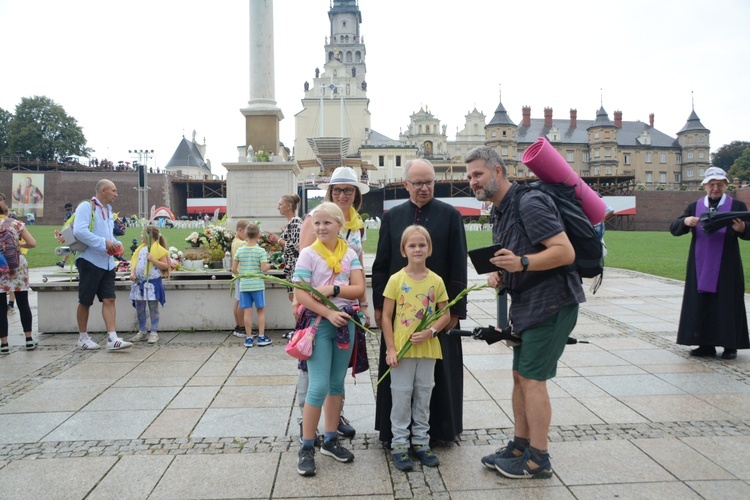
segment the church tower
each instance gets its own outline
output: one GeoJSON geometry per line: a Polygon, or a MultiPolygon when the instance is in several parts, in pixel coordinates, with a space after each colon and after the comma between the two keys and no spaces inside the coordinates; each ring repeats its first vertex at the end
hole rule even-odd
{"type": "Polygon", "coordinates": [[[710,130],[704,127],[694,109],[693,109],[686,123],[683,127],[677,134],[678,142],[681,148],[681,168],[683,180],[696,179],[698,180],[691,184],[699,185],[702,180],[705,170],[710,166],[709,155],[710,146],[709,142],[710,130]]]}
{"type": "Polygon", "coordinates": [[[336,167],[347,164],[345,156],[355,155],[370,133],[370,114],[368,106],[364,38],[361,34],[362,15],[356,0],[333,0],[328,16],[330,23],[330,33],[325,38],[323,71],[316,67],[314,77],[304,83],[303,110],[295,115],[295,138],[294,157],[302,171],[301,178],[330,173],[336,167]]]}
{"type": "Polygon", "coordinates": [[[617,135],[618,127],[610,120],[606,111],[602,105],[597,113],[595,121],[591,126],[587,128],[589,148],[589,166],[592,175],[610,175],[616,172],[618,165],[618,148],[617,135]]]}
{"type": "Polygon", "coordinates": [[[491,120],[485,127],[485,146],[494,147],[500,154],[507,168],[508,175],[513,176],[518,175],[517,169],[519,161],[517,135],[518,127],[510,118],[502,103],[500,101],[491,120]]]}

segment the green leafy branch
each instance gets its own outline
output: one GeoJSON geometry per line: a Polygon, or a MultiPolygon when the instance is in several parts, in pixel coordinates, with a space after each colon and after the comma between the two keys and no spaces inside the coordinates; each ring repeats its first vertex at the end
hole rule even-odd
{"type": "MultiPolygon", "coordinates": [[[[303,280],[300,282],[291,282],[278,277],[261,273],[242,273],[233,277],[230,281],[230,293],[234,295],[235,282],[239,279],[244,278],[254,278],[261,279],[285,286],[302,290],[316,297],[326,306],[335,311],[340,312],[340,309],[324,295],[313,287],[307,282],[303,280]]],[[[353,316],[349,319],[359,328],[373,335],[377,335],[366,327],[358,322],[353,316]]]]}
{"type": "MultiPolygon", "coordinates": [[[[453,306],[473,291],[480,290],[490,285],[484,284],[482,285],[474,285],[461,291],[454,299],[447,303],[444,307],[432,314],[427,314],[425,309],[425,313],[412,333],[412,334],[426,329],[432,325],[453,306]]],[[[406,342],[397,355],[397,360],[400,361],[413,345],[411,339],[411,333],[406,342]]],[[[392,367],[390,365],[385,372],[376,383],[378,386],[390,372],[392,367]]]]}

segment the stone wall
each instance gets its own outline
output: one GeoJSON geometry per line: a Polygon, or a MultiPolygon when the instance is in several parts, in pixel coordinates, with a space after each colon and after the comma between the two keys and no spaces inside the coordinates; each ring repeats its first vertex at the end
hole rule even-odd
{"type": "MultiPolygon", "coordinates": [[[[694,191],[635,191],[636,201],[636,215],[629,226],[629,230],[646,231],[668,231],[671,223],[682,214],[689,204],[703,196],[706,192],[693,190],[694,191]]],[[[729,193],[732,197],[750,205],[750,189],[742,189],[729,193]]]]}
{"type": "MultiPolygon", "coordinates": [[[[37,218],[37,224],[62,225],[64,214],[64,205],[69,202],[75,206],[82,200],[90,199],[95,193],[95,185],[101,179],[106,178],[114,182],[118,191],[118,197],[113,206],[113,210],[123,216],[128,217],[138,213],[138,199],[136,190],[138,179],[136,172],[103,172],[99,171],[85,172],[50,171],[44,172],[29,171],[30,174],[44,174],[44,216],[37,218]]],[[[167,205],[164,196],[164,184],[165,176],[161,174],[150,174],[148,178],[149,192],[149,207],[153,205],[157,207],[167,205]]],[[[7,202],[11,201],[13,173],[25,175],[26,171],[17,171],[1,170],[0,175],[0,191],[6,195],[7,202]]],[[[170,183],[168,191],[172,197],[174,190],[170,183]]]]}

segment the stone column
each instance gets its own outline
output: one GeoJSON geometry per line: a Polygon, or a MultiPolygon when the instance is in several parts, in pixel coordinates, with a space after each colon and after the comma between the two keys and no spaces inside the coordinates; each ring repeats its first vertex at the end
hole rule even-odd
{"type": "Polygon", "coordinates": [[[284,117],[275,100],[274,71],[273,0],[249,0],[250,12],[250,99],[247,107],[240,110],[246,119],[245,145],[238,147],[237,162],[222,163],[227,170],[227,208],[229,216],[229,227],[234,228],[240,218],[261,221],[261,230],[276,232],[286,223],[286,219],[280,216],[277,209],[279,199],[282,195],[296,193],[299,170],[295,162],[285,162],[279,148],[279,121],[284,117]],[[254,152],[273,151],[275,155],[270,162],[256,161],[256,157],[247,157],[247,145],[252,145],[254,152]]]}
{"type": "Polygon", "coordinates": [[[249,66],[250,76],[250,93],[248,105],[240,111],[246,118],[245,146],[252,145],[255,151],[261,150],[279,152],[279,122],[283,117],[283,113],[277,106],[275,99],[274,64],[273,9],[273,0],[249,0],[250,40],[249,66]]]}

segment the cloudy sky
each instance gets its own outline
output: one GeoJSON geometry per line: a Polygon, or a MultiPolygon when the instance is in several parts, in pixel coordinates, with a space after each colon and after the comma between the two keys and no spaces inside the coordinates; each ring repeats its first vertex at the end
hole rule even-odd
{"type": "MultiPolygon", "coordinates": [[[[622,110],[624,120],[645,120],[654,112],[656,128],[674,137],[690,115],[692,98],[703,125],[710,129],[712,150],[733,140],[750,140],[750,96],[750,3],[746,0],[649,0],[622,2],[538,0],[531,2],[473,0],[451,1],[361,0],[372,128],[394,139],[409,124],[409,115],[427,105],[446,127],[450,140],[464,124],[464,116],[475,107],[490,119],[501,97],[513,121],[519,122],[523,105],[531,105],[533,118],[543,118],[543,107],[553,107],[555,117],[568,117],[570,108],[577,108],[579,119],[593,119],[601,101],[612,119],[614,110],[622,110]]],[[[128,149],[155,149],[155,166],[164,166],[184,135],[206,141],[215,174],[225,174],[220,163],[236,161],[238,145],[244,143],[244,120],[239,110],[249,101],[249,9],[247,0],[132,0],[124,3],[93,0],[0,0],[0,43],[3,69],[0,78],[0,108],[13,112],[23,97],[48,96],[76,118],[97,158],[132,161],[128,149]]],[[[294,115],[302,109],[303,85],[324,62],[323,40],[329,33],[329,0],[275,0],[274,8],[276,99],[285,116],[281,127],[282,141],[291,148],[294,141],[294,115]]]]}

